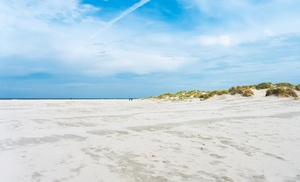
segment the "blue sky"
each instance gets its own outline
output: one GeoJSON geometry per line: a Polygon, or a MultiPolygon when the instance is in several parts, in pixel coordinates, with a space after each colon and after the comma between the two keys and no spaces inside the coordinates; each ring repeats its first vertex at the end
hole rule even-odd
{"type": "Polygon", "coordinates": [[[266,81],[300,83],[300,0],[151,0],[45,0],[41,1],[31,0],[0,0],[0,97],[58,97],[101,97],[105,98],[122,97],[143,97],[168,92],[197,89],[203,90],[226,89],[231,86],[245,84],[255,84],[266,81]]]}

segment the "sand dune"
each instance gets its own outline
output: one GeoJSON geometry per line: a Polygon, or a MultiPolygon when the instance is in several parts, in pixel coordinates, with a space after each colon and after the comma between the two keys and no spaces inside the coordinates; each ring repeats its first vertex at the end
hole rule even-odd
{"type": "Polygon", "coordinates": [[[262,93],[255,93],[255,97],[246,98],[238,96],[219,96],[202,102],[196,99],[184,101],[137,100],[131,101],[123,100],[0,100],[0,159],[2,164],[0,170],[0,181],[21,182],[31,181],[52,182],[87,182],[156,181],[252,181],[300,181],[300,101],[287,98],[264,97],[262,93]]]}

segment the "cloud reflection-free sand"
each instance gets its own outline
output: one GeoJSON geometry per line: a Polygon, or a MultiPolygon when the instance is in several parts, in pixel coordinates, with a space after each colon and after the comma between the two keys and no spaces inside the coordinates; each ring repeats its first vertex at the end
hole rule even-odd
{"type": "Polygon", "coordinates": [[[51,182],[55,181],[84,182],[105,182],[138,181],[145,182],[159,181],[253,181],[300,181],[300,100],[286,99],[272,97],[266,98],[259,94],[253,98],[247,98],[236,96],[223,96],[204,101],[195,100],[178,102],[155,100],[32,100],[0,100],[0,158],[1,162],[0,175],[0,181],[21,182],[32,181],[51,182]]]}

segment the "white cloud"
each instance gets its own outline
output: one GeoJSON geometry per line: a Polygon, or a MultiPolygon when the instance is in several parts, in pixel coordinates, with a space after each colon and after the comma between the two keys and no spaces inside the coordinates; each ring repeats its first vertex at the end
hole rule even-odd
{"type": "Polygon", "coordinates": [[[197,37],[195,42],[201,44],[199,45],[208,46],[221,46],[228,47],[235,44],[236,42],[231,36],[227,35],[221,35],[219,36],[201,36],[197,37]]]}
{"type": "Polygon", "coordinates": [[[113,19],[107,23],[106,23],[105,27],[102,28],[91,36],[90,39],[91,39],[95,38],[98,34],[104,31],[105,31],[115,24],[117,22],[129,14],[142,6],[150,1],[151,0],[141,0],[141,1],[135,4],[124,11],[118,16],[113,19]]]}
{"type": "Polygon", "coordinates": [[[274,36],[275,34],[275,33],[268,29],[265,29],[264,31],[265,35],[270,36],[274,36]]]}
{"type": "Polygon", "coordinates": [[[146,6],[137,13],[135,9],[141,7],[147,0],[142,1],[137,5],[130,7],[124,12],[107,22],[103,21],[101,9],[90,5],[82,5],[79,0],[45,0],[41,1],[31,0],[0,0],[0,76],[9,93],[14,88],[21,90],[26,87],[32,87],[39,92],[48,91],[52,83],[56,83],[58,90],[70,95],[74,88],[66,91],[65,87],[72,86],[82,89],[83,94],[89,94],[86,88],[92,89],[97,97],[103,88],[110,88],[108,93],[125,88],[121,92],[130,87],[131,91],[139,89],[147,90],[148,94],[153,94],[152,88],[157,87],[157,94],[166,91],[182,89],[203,89],[212,88],[219,89],[224,88],[247,81],[254,83],[261,81],[296,81],[299,76],[299,59],[300,1],[273,0],[266,1],[257,1],[243,0],[239,1],[233,0],[208,1],[200,0],[180,0],[187,9],[182,9],[182,16],[177,20],[168,21],[168,17],[160,20],[152,17],[150,6],[146,6]],[[35,73],[45,73],[50,76],[49,81],[29,79],[28,75],[35,75],[35,73]],[[135,78],[124,81],[121,73],[133,72],[135,78]],[[88,38],[99,30],[107,29],[91,39],[88,38]],[[187,21],[191,27],[182,27],[181,21],[187,21]],[[39,84],[43,84],[48,88],[41,91],[39,84]],[[64,85],[61,83],[75,83],[79,85],[64,85]],[[145,10],[146,14],[136,14],[145,10]],[[104,80],[105,84],[98,84],[104,80]],[[116,84],[115,80],[122,81],[116,84]],[[178,87],[183,84],[185,88],[178,87]],[[19,80],[14,78],[24,78],[19,80]]]}
{"type": "MultiPolygon", "coordinates": [[[[300,25],[295,17],[293,23],[285,23],[282,18],[276,24],[276,19],[272,19],[270,13],[275,8],[270,4],[263,5],[257,7],[253,5],[247,8],[245,1],[221,1],[220,3],[209,1],[193,1],[201,4],[202,11],[212,16],[222,18],[218,15],[241,15],[244,27],[233,26],[238,20],[230,16],[226,20],[230,23],[222,22],[217,25],[210,22],[197,23],[193,22],[196,26],[209,26],[208,31],[204,33],[198,30],[186,32],[177,29],[149,30],[139,23],[131,22],[135,19],[134,15],[123,21],[131,23],[127,27],[116,23],[125,16],[149,1],[143,0],[131,7],[109,22],[102,21],[100,17],[91,16],[90,13],[102,10],[89,5],[83,5],[77,0],[68,0],[64,1],[52,0],[37,1],[29,0],[18,1],[14,0],[9,1],[5,0],[0,2],[0,26],[1,30],[0,39],[0,56],[16,56],[28,58],[35,58],[33,60],[62,62],[56,65],[58,69],[68,69],[79,74],[100,75],[110,75],[122,72],[131,72],[139,74],[146,74],[158,72],[178,72],[192,63],[197,65],[197,73],[203,65],[210,65],[205,61],[215,56],[221,56],[225,54],[223,48],[228,48],[239,45],[253,39],[256,40],[270,35],[289,32],[293,28],[300,25]],[[271,9],[266,11],[266,17],[261,21],[259,16],[251,16],[250,12],[254,10],[262,10],[262,7],[271,9]],[[109,31],[102,32],[90,40],[88,38],[100,29],[110,28],[109,31]],[[279,26],[284,26],[284,31],[278,33],[279,26]]],[[[37,62],[33,62],[27,65],[28,72],[32,71],[37,62]]],[[[293,16],[297,17],[297,11],[283,17],[287,18],[293,16]]],[[[151,17],[142,17],[150,21],[156,23],[151,17]]],[[[219,64],[218,60],[214,60],[213,64],[219,64]]],[[[187,73],[193,69],[186,69],[187,73]]],[[[168,24],[161,21],[160,24],[168,24]]],[[[259,12],[260,17],[263,12],[259,12]]],[[[25,63],[20,61],[20,65],[25,63]]],[[[238,53],[232,52],[233,55],[238,53]]]]}
{"type": "Polygon", "coordinates": [[[101,23],[101,22],[86,24],[89,20],[85,14],[96,11],[98,9],[90,5],[81,5],[77,0],[55,1],[51,0],[37,1],[27,0],[19,1],[13,0],[11,1],[7,1],[1,2],[0,9],[0,20],[6,20],[0,24],[1,31],[0,38],[1,36],[0,51],[1,55],[6,56],[14,55],[25,56],[41,56],[50,52],[56,51],[60,52],[59,47],[63,41],[77,37],[76,34],[87,28],[77,26],[79,25],[83,26],[86,25],[90,28],[101,23]]]}
{"type": "MultiPolygon", "coordinates": [[[[126,28],[121,29],[113,28],[89,41],[89,35],[93,34],[100,27],[107,28],[107,25],[112,25],[125,16],[150,1],[148,0],[143,0],[129,8],[111,21],[107,23],[98,18],[89,15],[89,13],[100,10],[90,5],[81,5],[79,1],[75,0],[59,1],[48,0],[42,1],[24,0],[20,3],[15,0],[10,3],[2,1],[0,5],[0,18],[7,21],[1,25],[3,29],[0,35],[0,55],[6,57],[15,56],[22,57],[26,60],[34,59],[43,62],[50,61],[61,62],[61,68],[58,63],[57,69],[63,69],[68,68],[79,74],[108,75],[116,74],[122,72],[131,72],[139,74],[145,74],[162,71],[175,71],[188,60],[184,57],[178,54],[174,54],[172,50],[165,52],[165,50],[156,48],[156,43],[145,42],[143,36],[135,42],[136,33],[134,27],[127,27],[129,31],[125,31],[126,28]]],[[[21,62],[19,64],[27,64],[26,69],[20,73],[25,74],[35,70],[36,63],[27,61],[27,63],[21,62]]],[[[166,36],[165,41],[161,42],[163,44],[160,48],[165,45],[169,46],[170,42],[166,41],[171,37],[166,36]]],[[[163,40],[164,35],[151,36],[163,40]]],[[[54,69],[46,68],[50,71],[54,69]]]]}
{"type": "Polygon", "coordinates": [[[177,0],[186,5],[194,4],[194,9],[197,9],[200,13],[197,12],[194,21],[198,24],[199,34],[207,34],[215,36],[222,34],[226,35],[227,34],[235,35],[240,40],[244,41],[256,39],[260,39],[264,37],[271,35],[265,32],[266,29],[271,30],[277,34],[283,34],[299,32],[300,28],[300,19],[296,17],[300,17],[300,1],[274,0],[260,0],[262,1],[246,0],[237,1],[235,0],[222,0],[218,1],[204,0],[177,0]]]}

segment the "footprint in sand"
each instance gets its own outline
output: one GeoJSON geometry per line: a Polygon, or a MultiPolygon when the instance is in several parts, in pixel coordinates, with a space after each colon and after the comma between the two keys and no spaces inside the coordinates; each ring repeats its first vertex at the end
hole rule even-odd
{"type": "Polygon", "coordinates": [[[226,158],[226,156],[222,156],[215,154],[210,154],[210,156],[218,159],[222,159],[226,158]]]}

